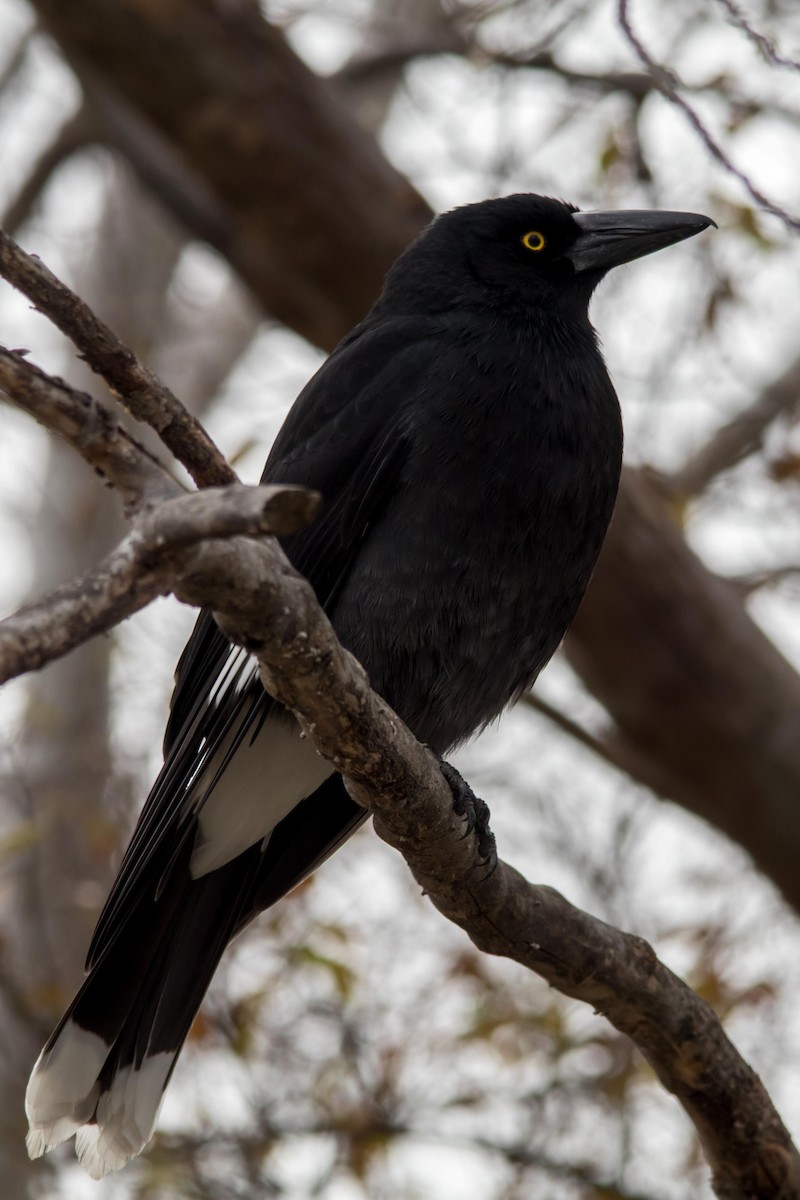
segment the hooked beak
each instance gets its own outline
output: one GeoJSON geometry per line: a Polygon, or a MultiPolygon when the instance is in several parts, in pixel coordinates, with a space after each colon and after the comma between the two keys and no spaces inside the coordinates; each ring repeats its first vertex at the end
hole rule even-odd
{"type": "Polygon", "coordinates": [[[573,218],[581,231],[577,239],[563,256],[572,262],[576,272],[599,270],[605,271],[693,236],[716,223],[710,218],[700,214],[676,212],[633,211],[574,213],[573,218]]]}

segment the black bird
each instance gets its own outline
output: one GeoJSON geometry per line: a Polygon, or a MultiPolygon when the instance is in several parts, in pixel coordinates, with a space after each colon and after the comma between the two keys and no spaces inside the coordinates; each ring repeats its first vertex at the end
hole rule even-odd
{"type": "MultiPolygon", "coordinates": [[[[436,219],[393,265],[373,310],[340,344],[300,394],[273,446],[262,480],[304,484],[323,493],[325,510],[311,527],[284,540],[289,559],[311,582],[340,639],[365,666],[373,684],[420,739],[441,755],[474,734],[531,685],[564,636],[588,584],[614,505],[623,446],[619,407],[587,314],[591,293],[608,269],[696,234],[714,223],[701,215],[664,212],[583,213],[560,201],[524,194],[461,207],[436,219]]],[[[250,920],[313,871],[363,820],[336,772],[299,733],[296,723],[261,687],[253,659],[230,644],[204,612],[180,660],[165,743],[165,762],[145,806],[88,950],[88,977],[36,1063],[26,1097],[29,1154],[38,1156],[74,1134],[82,1165],[96,1178],[122,1165],[149,1142],[164,1088],[225,946],[250,920]]]]}

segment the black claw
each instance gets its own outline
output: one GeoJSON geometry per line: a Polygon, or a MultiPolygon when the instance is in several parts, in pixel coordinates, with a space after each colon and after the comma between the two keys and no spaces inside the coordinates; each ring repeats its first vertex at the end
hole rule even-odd
{"type": "Polygon", "coordinates": [[[475,795],[470,786],[450,763],[439,757],[440,770],[451,791],[453,798],[453,808],[456,815],[464,817],[466,821],[465,837],[476,834],[481,857],[487,865],[486,880],[494,871],[498,863],[495,837],[490,828],[490,811],[487,804],[475,795]]]}

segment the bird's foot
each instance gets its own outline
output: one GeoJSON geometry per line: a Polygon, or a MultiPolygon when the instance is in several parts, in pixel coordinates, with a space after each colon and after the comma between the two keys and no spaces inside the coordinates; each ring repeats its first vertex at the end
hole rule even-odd
{"type": "Polygon", "coordinates": [[[489,826],[490,812],[488,805],[474,794],[473,790],[456,769],[438,755],[441,772],[453,796],[453,807],[455,814],[466,818],[465,838],[474,832],[477,836],[479,852],[487,866],[486,879],[495,871],[498,862],[495,837],[489,826]]]}

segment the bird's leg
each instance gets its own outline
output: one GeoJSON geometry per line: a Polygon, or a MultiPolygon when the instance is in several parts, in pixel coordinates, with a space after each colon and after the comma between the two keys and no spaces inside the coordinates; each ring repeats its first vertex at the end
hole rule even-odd
{"type": "Polygon", "coordinates": [[[453,796],[453,806],[455,814],[466,818],[465,837],[474,832],[477,836],[479,851],[487,866],[486,879],[493,873],[497,865],[497,854],[495,837],[489,826],[490,812],[488,805],[481,799],[476,797],[472,789],[455,768],[441,757],[437,755],[441,772],[453,796]]]}

